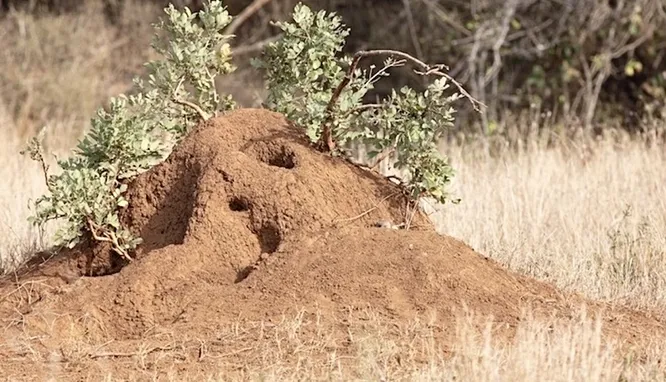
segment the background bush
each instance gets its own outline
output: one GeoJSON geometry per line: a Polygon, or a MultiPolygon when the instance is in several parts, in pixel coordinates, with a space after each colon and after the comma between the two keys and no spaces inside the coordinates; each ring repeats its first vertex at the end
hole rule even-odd
{"type": "MultiPolygon", "coordinates": [[[[393,48],[415,55],[427,62],[442,62],[450,65],[454,77],[460,79],[474,97],[488,105],[488,113],[481,116],[461,110],[460,126],[482,126],[484,135],[493,133],[511,116],[524,111],[543,112],[550,120],[570,126],[573,120],[587,127],[620,125],[629,130],[637,130],[648,122],[666,117],[666,6],[662,0],[508,0],[477,0],[466,2],[451,0],[370,1],[366,0],[307,0],[303,3],[313,8],[336,12],[352,30],[344,50],[349,53],[361,49],[384,47],[389,37],[393,48]]],[[[236,44],[260,42],[278,33],[277,28],[266,28],[267,20],[287,20],[296,0],[271,2],[238,28],[236,44]]],[[[39,0],[35,1],[1,0],[3,8],[32,6],[35,12],[61,12],[75,9],[85,3],[66,0],[39,0]]],[[[406,70],[365,95],[370,99],[389,96],[392,88],[408,85],[421,91],[427,85],[422,79],[406,70]]],[[[87,0],[102,2],[110,23],[123,23],[119,16],[126,0],[87,0]]],[[[226,2],[231,14],[237,14],[252,1],[231,0],[226,2]]],[[[200,0],[181,0],[173,3],[177,6],[201,7],[200,0]]],[[[166,0],[152,0],[161,4],[166,0]]]]}

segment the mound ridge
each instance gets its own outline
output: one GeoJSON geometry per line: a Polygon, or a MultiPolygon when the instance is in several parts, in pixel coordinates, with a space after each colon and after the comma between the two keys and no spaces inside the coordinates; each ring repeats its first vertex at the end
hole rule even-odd
{"type": "MultiPolygon", "coordinates": [[[[138,340],[151,331],[169,331],[181,339],[213,335],[218,328],[239,317],[250,320],[272,319],[284,313],[301,309],[317,310],[332,320],[351,309],[373,308],[389,319],[403,319],[422,314],[435,315],[442,323],[442,335],[452,328],[454,311],[464,305],[475,312],[491,315],[511,329],[516,326],[525,307],[545,315],[571,316],[575,304],[587,302],[575,296],[565,295],[549,285],[507,271],[458,240],[437,234],[426,218],[417,216],[410,231],[373,227],[378,220],[402,221],[407,203],[398,187],[379,175],[311,149],[305,136],[278,114],[262,109],[240,109],[202,124],[186,137],[165,162],[133,180],[128,193],[131,208],[124,212],[122,220],[145,239],[134,262],[122,265],[105,247],[82,247],[47,260],[34,261],[14,278],[4,280],[0,292],[6,298],[0,302],[0,315],[10,321],[19,313],[20,330],[41,330],[46,316],[53,317],[49,327],[52,332],[78,330],[97,342],[138,340]],[[31,282],[31,299],[12,292],[18,286],[31,282]]],[[[604,309],[606,328],[627,339],[664,332],[662,323],[646,314],[587,301],[595,309],[604,309]]],[[[61,346],[65,339],[54,336],[40,343],[47,348],[61,346]]]]}

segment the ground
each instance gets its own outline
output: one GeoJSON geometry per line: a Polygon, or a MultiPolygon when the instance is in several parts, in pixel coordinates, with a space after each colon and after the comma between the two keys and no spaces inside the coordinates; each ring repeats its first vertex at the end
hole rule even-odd
{"type": "Polygon", "coordinates": [[[407,231],[376,226],[379,221],[401,222],[408,214],[408,204],[399,187],[377,173],[312,149],[304,135],[278,114],[262,109],[240,109],[202,124],[181,142],[167,160],[133,181],[128,194],[131,207],[123,213],[123,221],[145,240],[132,263],[114,257],[107,247],[86,243],[70,251],[42,255],[0,282],[0,319],[4,328],[0,345],[0,370],[11,380],[75,380],[230,379],[264,378],[273,379],[377,379],[390,374],[396,379],[407,378],[460,357],[459,340],[461,330],[489,330],[496,341],[512,342],[523,334],[521,325],[525,317],[561,325],[579,322],[581,307],[601,324],[600,339],[612,340],[623,353],[647,358],[648,345],[666,335],[664,316],[654,312],[594,301],[508,270],[460,241],[437,232],[426,216],[418,214],[407,231]],[[489,329],[485,320],[461,327],[460,316],[492,317],[494,325],[489,329]],[[372,366],[358,361],[372,359],[372,366]]]}

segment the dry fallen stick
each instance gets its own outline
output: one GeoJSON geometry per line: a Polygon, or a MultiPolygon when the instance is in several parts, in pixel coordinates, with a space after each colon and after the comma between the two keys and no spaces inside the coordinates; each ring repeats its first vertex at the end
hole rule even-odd
{"type": "Polygon", "coordinates": [[[119,357],[130,357],[142,355],[147,355],[157,351],[171,351],[176,348],[173,346],[156,346],[158,347],[153,347],[144,351],[130,352],[106,352],[94,353],[88,354],[88,357],[95,359],[96,358],[119,357]]]}
{"type": "Polygon", "coordinates": [[[0,303],[6,300],[13,295],[22,291],[26,291],[26,295],[28,296],[28,303],[30,303],[30,297],[33,290],[28,290],[27,285],[33,286],[34,285],[40,285],[48,288],[53,289],[53,287],[43,282],[45,280],[29,280],[18,284],[16,288],[5,294],[4,296],[0,297],[0,303]]]}
{"type": "Polygon", "coordinates": [[[380,200],[376,205],[360,214],[356,216],[348,218],[333,221],[332,224],[343,222],[350,222],[361,218],[367,215],[378,208],[383,202],[398,194],[400,192],[395,192],[380,200]]]}

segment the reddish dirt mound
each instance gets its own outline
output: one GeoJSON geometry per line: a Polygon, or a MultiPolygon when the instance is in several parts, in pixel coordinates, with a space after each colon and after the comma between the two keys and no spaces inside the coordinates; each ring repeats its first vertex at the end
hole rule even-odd
{"type": "MultiPolygon", "coordinates": [[[[440,335],[446,336],[453,322],[453,311],[464,305],[475,312],[493,316],[510,330],[518,323],[522,308],[529,307],[539,314],[567,317],[582,299],[562,295],[548,285],[508,272],[457,240],[437,234],[425,218],[417,217],[410,231],[373,227],[380,220],[402,221],[407,204],[398,187],[378,175],[312,150],[300,132],[288,124],[282,116],[265,110],[244,109],[207,122],[190,134],[164,163],[137,178],[128,192],[132,207],[123,215],[124,222],[145,239],[134,263],[124,264],[109,254],[108,248],[80,248],[41,263],[35,261],[15,279],[6,279],[0,289],[0,316],[9,324],[5,335],[49,331],[49,338],[41,338],[39,347],[45,352],[63,348],[69,334],[77,333],[93,344],[140,340],[150,333],[165,333],[182,340],[211,336],[238,317],[248,320],[269,320],[299,309],[318,310],[333,323],[350,310],[371,308],[389,319],[405,319],[425,313],[436,315],[442,322],[440,335]]],[[[625,339],[642,338],[644,332],[652,335],[665,332],[660,322],[638,312],[606,309],[606,328],[625,339]]],[[[603,305],[590,303],[596,309],[603,305]]]]}

